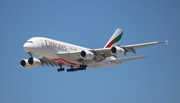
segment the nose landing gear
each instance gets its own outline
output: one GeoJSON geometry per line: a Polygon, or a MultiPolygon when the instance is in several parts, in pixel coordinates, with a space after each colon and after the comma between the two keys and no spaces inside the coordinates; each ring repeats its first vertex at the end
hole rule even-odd
{"type": "Polygon", "coordinates": [[[30,56],[31,59],[32,57],[32,53],[28,52],[28,53],[30,56]]]}

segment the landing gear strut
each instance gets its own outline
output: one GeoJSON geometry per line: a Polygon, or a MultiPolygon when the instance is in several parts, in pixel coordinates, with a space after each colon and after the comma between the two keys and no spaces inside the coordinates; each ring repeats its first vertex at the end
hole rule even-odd
{"type": "Polygon", "coordinates": [[[33,63],[33,57],[31,53],[29,51],[28,53],[30,56],[28,60],[28,62],[31,66],[33,63]]]}
{"type": "Polygon", "coordinates": [[[29,51],[28,53],[32,59],[32,55],[29,51]]]}
{"type": "Polygon", "coordinates": [[[65,70],[60,64],[60,68],[56,70],[58,71],[56,72],[61,72],[65,70]]]}

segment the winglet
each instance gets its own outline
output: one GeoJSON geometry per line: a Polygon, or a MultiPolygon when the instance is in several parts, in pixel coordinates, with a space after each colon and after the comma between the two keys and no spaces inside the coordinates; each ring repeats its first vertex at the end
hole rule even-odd
{"type": "Polygon", "coordinates": [[[168,39],[165,41],[166,45],[168,45],[168,39]]]}

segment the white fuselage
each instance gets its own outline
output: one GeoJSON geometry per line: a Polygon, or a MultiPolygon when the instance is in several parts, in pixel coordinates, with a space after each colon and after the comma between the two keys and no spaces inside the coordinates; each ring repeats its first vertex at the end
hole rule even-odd
{"type": "Polygon", "coordinates": [[[137,56],[121,58],[118,58],[118,56],[122,56],[126,55],[127,52],[131,52],[136,53],[135,49],[164,43],[168,44],[168,40],[164,41],[157,41],[144,43],[128,45],[120,46],[120,41],[122,37],[123,33],[123,30],[118,28],[113,34],[104,47],[104,48],[91,49],[71,44],[51,39],[43,37],[34,37],[29,39],[23,46],[25,51],[29,53],[30,54],[30,58],[26,59],[22,59],[20,62],[20,66],[25,68],[29,68],[41,66],[45,66],[45,65],[54,67],[55,66],[59,66],[60,68],[56,70],[59,72],[66,70],[62,66],[70,66],[70,68],[66,71],[69,72],[81,70],[86,70],[86,67],[91,67],[89,68],[96,67],[112,66],[117,65],[123,62],[140,59],[142,58],[146,58],[146,56],[137,56]],[[36,55],[41,57],[32,57],[32,54],[36,55]]]}
{"type": "MultiPolygon", "coordinates": [[[[82,64],[81,63],[77,61],[74,61],[63,58],[58,56],[57,53],[71,52],[78,51],[86,50],[90,50],[91,49],[87,48],[71,44],[55,40],[47,38],[41,37],[34,37],[32,38],[31,38],[23,45],[24,49],[27,52],[31,52],[29,53],[34,54],[38,56],[44,57],[48,59],[58,63],[58,64],[62,64],[66,66],[75,66],[77,67],[82,64]]],[[[89,64],[86,64],[88,68],[89,67],[96,67],[111,66],[119,64],[120,63],[112,63],[108,60],[111,59],[115,59],[112,57],[110,57],[98,62],[95,62],[95,61],[89,64]]]]}

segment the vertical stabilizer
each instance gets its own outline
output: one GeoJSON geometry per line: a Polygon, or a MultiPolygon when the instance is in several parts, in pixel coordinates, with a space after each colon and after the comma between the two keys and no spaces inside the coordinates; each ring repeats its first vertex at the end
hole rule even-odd
{"type": "Polygon", "coordinates": [[[108,48],[119,45],[120,43],[121,37],[122,39],[123,30],[121,29],[116,29],[116,30],[112,36],[107,43],[104,48],[108,48]]]}

